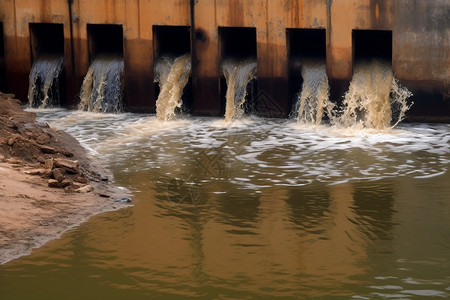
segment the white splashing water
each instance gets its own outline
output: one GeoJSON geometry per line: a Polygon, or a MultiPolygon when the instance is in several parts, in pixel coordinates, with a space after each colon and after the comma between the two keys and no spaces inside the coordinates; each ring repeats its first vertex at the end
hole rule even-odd
{"type": "Polygon", "coordinates": [[[348,90],[345,95],[342,108],[338,108],[328,99],[329,91],[325,61],[319,61],[309,60],[302,63],[302,76],[304,81],[297,106],[299,123],[312,124],[320,124],[325,111],[332,125],[341,128],[364,129],[391,129],[404,119],[406,111],[412,106],[407,101],[412,94],[405,88],[400,86],[392,71],[390,63],[386,61],[376,60],[358,62],[355,66],[354,74],[348,90]]]}
{"type": "Polygon", "coordinates": [[[59,85],[59,79],[64,67],[64,57],[58,54],[46,54],[38,56],[33,64],[29,77],[28,102],[29,107],[37,108],[58,107],[60,104],[59,85]]]}
{"type": "Polygon", "coordinates": [[[227,83],[226,102],[225,121],[229,122],[242,117],[244,113],[243,107],[247,93],[247,86],[251,80],[256,78],[257,68],[256,59],[252,58],[248,58],[250,59],[242,60],[228,59],[223,61],[222,70],[227,83]]]}
{"type": "Polygon", "coordinates": [[[78,106],[79,110],[94,112],[111,113],[119,113],[123,111],[123,78],[124,66],[123,57],[116,55],[107,55],[103,54],[96,57],[91,64],[83,81],[80,94],[80,102],[78,106]]]}
{"type": "Polygon", "coordinates": [[[176,58],[175,59],[169,56],[163,56],[158,59],[155,66],[155,82],[158,82],[160,87],[160,93],[156,102],[156,118],[163,121],[169,121],[175,118],[176,109],[182,107],[182,99],[183,91],[189,80],[191,72],[191,58],[189,53],[176,58]]]}
{"type": "Polygon", "coordinates": [[[298,122],[303,123],[320,124],[325,110],[331,108],[332,103],[328,101],[329,95],[329,90],[328,79],[326,71],[326,60],[305,60],[302,62],[301,73],[303,80],[302,89],[298,99],[295,111],[297,115],[298,122]]]}
{"type": "Polygon", "coordinates": [[[400,86],[392,71],[390,63],[378,60],[362,61],[356,64],[354,74],[348,90],[344,97],[343,108],[338,117],[332,118],[331,120],[333,124],[343,127],[382,129],[393,128],[404,119],[406,111],[410,108],[412,104],[408,104],[407,100],[412,94],[405,88],[400,86]],[[397,111],[392,111],[394,107],[397,111]]]}

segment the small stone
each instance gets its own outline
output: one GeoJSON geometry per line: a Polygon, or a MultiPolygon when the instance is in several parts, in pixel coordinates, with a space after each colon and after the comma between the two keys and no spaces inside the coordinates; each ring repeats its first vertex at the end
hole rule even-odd
{"type": "Polygon", "coordinates": [[[76,177],[75,181],[77,181],[77,182],[85,184],[89,182],[88,179],[83,176],[79,176],[77,177],[76,177]]]}
{"type": "Polygon", "coordinates": [[[105,198],[109,198],[112,196],[105,194],[101,193],[97,194],[101,197],[105,198]]]}
{"type": "Polygon", "coordinates": [[[50,136],[48,134],[42,133],[44,134],[39,135],[36,140],[37,143],[41,145],[48,144],[46,143],[50,142],[50,136]]]}
{"type": "Polygon", "coordinates": [[[76,189],[80,188],[85,186],[86,185],[78,182],[73,181],[75,182],[72,182],[73,187],[76,189]]]}
{"type": "Polygon", "coordinates": [[[58,181],[60,184],[65,178],[65,171],[63,169],[59,168],[54,168],[52,172],[52,177],[58,181]]]}
{"type": "Polygon", "coordinates": [[[34,124],[36,125],[35,126],[43,128],[50,128],[49,124],[46,122],[38,122],[34,124]]]}
{"type": "Polygon", "coordinates": [[[72,185],[72,181],[69,179],[64,179],[63,181],[62,179],[61,185],[64,189],[65,188],[72,185]]]}
{"type": "Polygon", "coordinates": [[[84,186],[75,190],[75,192],[82,193],[87,193],[91,191],[93,190],[91,189],[93,189],[91,185],[87,185],[85,186],[84,186]]]}
{"type": "Polygon", "coordinates": [[[60,184],[57,180],[53,179],[49,179],[48,182],[48,187],[55,188],[60,188],[61,186],[60,184]]]}
{"type": "Polygon", "coordinates": [[[12,136],[8,141],[8,145],[11,146],[18,140],[20,139],[20,136],[16,134],[12,136]]]}
{"type": "Polygon", "coordinates": [[[3,161],[5,159],[4,155],[1,155],[0,153],[0,161],[3,161]]]}
{"type": "Polygon", "coordinates": [[[67,173],[77,174],[79,173],[78,164],[79,166],[78,161],[74,161],[66,159],[54,158],[55,166],[64,169],[67,173]]]}
{"type": "Polygon", "coordinates": [[[108,176],[101,174],[100,177],[101,181],[108,181],[109,177],[108,179],[108,176]]]}
{"type": "Polygon", "coordinates": [[[119,199],[115,199],[114,202],[127,203],[131,203],[131,199],[127,197],[123,197],[119,199]]]}
{"type": "Polygon", "coordinates": [[[40,173],[41,177],[46,178],[51,178],[52,176],[52,170],[48,169],[41,169],[40,173]]]}
{"type": "Polygon", "coordinates": [[[40,148],[43,153],[53,154],[58,152],[57,151],[55,148],[49,146],[41,145],[40,148]]]}
{"type": "Polygon", "coordinates": [[[53,159],[49,158],[51,159],[46,159],[45,162],[45,167],[48,169],[52,170],[54,167],[54,163],[53,159]]]}
{"type": "Polygon", "coordinates": [[[32,170],[24,171],[25,174],[30,175],[40,175],[41,170],[39,169],[34,169],[32,170]]]}

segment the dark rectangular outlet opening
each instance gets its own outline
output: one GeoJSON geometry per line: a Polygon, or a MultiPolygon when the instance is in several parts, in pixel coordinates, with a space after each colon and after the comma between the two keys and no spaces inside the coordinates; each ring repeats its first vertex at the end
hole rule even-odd
{"type": "Polygon", "coordinates": [[[157,59],[163,55],[171,55],[176,57],[190,52],[190,26],[167,26],[153,25],[153,33],[154,41],[153,39],[154,55],[155,59],[157,59]]]}
{"type": "Polygon", "coordinates": [[[30,23],[29,25],[30,33],[31,51],[33,62],[37,56],[44,54],[55,54],[64,55],[64,31],[63,24],[41,23],[30,23]]]}
{"type": "Polygon", "coordinates": [[[0,22],[0,91],[6,92],[6,72],[5,57],[4,38],[3,24],[4,23],[0,22]]]}
{"type": "MultiPolygon", "coordinates": [[[[191,35],[189,26],[173,26],[153,25],[153,44],[154,64],[155,66],[158,59],[163,56],[169,56],[175,58],[191,52],[191,35]]],[[[183,104],[181,109],[185,112],[190,113],[193,106],[193,95],[192,76],[190,76],[187,84],[184,88],[182,98],[183,104]]],[[[160,93],[160,84],[155,82],[154,91],[155,89],[155,99],[157,99],[160,93]]]]}
{"type": "Polygon", "coordinates": [[[107,54],[123,56],[123,26],[115,24],[87,24],[87,25],[89,56],[90,62],[98,55],[103,54],[107,54]]]}
{"type": "Polygon", "coordinates": [[[354,62],[360,60],[371,59],[373,58],[386,60],[390,62],[392,61],[392,31],[382,30],[352,30],[353,46],[353,58],[354,62]]]}
{"type": "MultiPolygon", "coordinates": [[[[235,61],[243,61],[247,59],[257,59],[257,43],[256,28],[252,27],[218,27],[219,41],[219,52],[221,65],[225,61],[231,59],[235,61]]],[[[253,79],[248,84],[246,88],[246,93],[244,109],[246,114],[255,112],[255,108],[257,107],[256,96],[258,92],[257,83],[257,79],[253,79]]],[[[221,105],[221,114],[225,114],[226,104],[226,100],[227,84],[224,76],[221,72],[220,83],[221,105]]]]}
{"type": "Polygon", "coordinates": [[[222,60],[227,58],[231,58],[244,59],[250,57],[257,57],[257,51],[256,28],[248,27],[219,27],[219,32],[220,54],[222,60]]]}
{"type": "Polygon", "coordinates": [[[326,29],[301,29],[295,28],[289,29],[286,29],[288,60],[288,80],[289,98],[291,109],[296,103],[298,94],[300,91],[302,86],[303,80],[301,73],[301,67],[303,62],[310,60],[320,60],[326,63],[326,29]]]}
{"type": "Polygon", "coordinates": [[[33,64],[33,68],[31,72],[38,70],[39,75],[35,78],[36,82],[36,92],[33,98],[33,105],[39,105],[44,98],[43,89],[44,85],[43,81],[50,76],[55,76],[52,82],[50,88],[47,92],[48,97],[51,99],[52,105],[61,106],[66,106],[66,75],[64,65],[64,25],[52,23],[29,23],[30,38],[31,58],[33,64]],[[59,76],[54,75],[58,74],[51,71],[60,70],[59,76]],[[56,61],[61,62],[62,66],[58,63],[55,64],[56,61]]]}

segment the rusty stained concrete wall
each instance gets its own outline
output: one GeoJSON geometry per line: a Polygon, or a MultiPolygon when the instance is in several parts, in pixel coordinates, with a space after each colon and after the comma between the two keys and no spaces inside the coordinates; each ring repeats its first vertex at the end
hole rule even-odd
{"type": "Polygon", "coordinates": [[[256,27],[257,35],[258,84],[260,94],[264,92],[260,100],[276,103],[272,109],[261,114],[271,116],[288,115],[291,99],[287,98],[287,59],[286,28],[326,28],[326,50],[327,70],[330,81],[332,100],[340,101],[353,75],[353,50],[352,30],[386,30],[392,32],[392,66],[397,78],[415,94],[411,99],[416,103],[408,114],[409,120],[450,121],[450,18],[450,2],[446,0],[427,1],[421,0],[248,0],[197,0],[195,6],[195,53],[197,65],[197,89],[194,91],[197,111],[207,114],[219,110],[220,103],[210,100],[220,98],[220,86],[217,79],[220,75],[220,45],[218,27],[256,27]]]}
{"type": "Polygon", "coordinates": [[[153,67],[154,63],[153,50],[153,25],[181,25],[190,26],[189,11],[189,0],[98,0],[94,1],[86,0],[75,0],[73,5],[74,27],[74,47],[77,63],[75,75],[79,87],[89,66],[88,54],[87,32],[86,28],[87,24],[118,24],[123,26],[124,45],[123,46],[125,71],[125,79],[126,107],[133,111],[155,111],[155,93],[153,79],[153,67]]]}
{"type": "Polygon", "coordinates": [[[153,80],[153,25],[190,25],[189,12],[189,0],[183,0],[74,0],[72,5],[73,31],[73,61],[70,31],[70,23],[68,1],[64,0],[0,0],[0,20],[3,24],[5,41],[5,55],[8,91],[15,93],[18,98],[25,102],[27,98],[28,78],[32,63],[30,41],[29,23],[55,23],[64,25],[64,51],[67,80],[67,100],[69,106],[75,106],[79,101],[78,96],[83,79],[89,67],[89,59],[86,24],[118,24],[123,26],[124,45],[125,80],[126,106],[131,110],[155,111],[155,94],[153,80]]]}
{"type": "MultiPolygon", "coordinates": [[[[393,39],[392,59],[394,72],[401,82],[414,92],[414,106],[408,115],[410,120],[450,121],[450,18],[450,4],[447,0],[217,0],[195,0],[194,9],[193,73],[194,97],[193,110],[195,114],[220,115],[220,45],[218,27],[252,27],[256,30],[258,70],[258,88],[267,107],[259,107],[263,115],[276,116],[287,116],[292,99],[288,99],[288,53],[286,35],[286,28],[326,28],[326,51],[327,69],[331,84],[333,100],[339,100],[352,76],[353,68],[353,51],[352,30],[391,30],[393,39]]],[[[65,51],[69,103],[74,104],[78,102],[77,95],[89,63],[86,24],[121,24],[123,28],[127,108],[131,110],[155,110],[155,94],[153,80],[153,25],[175,25],[190,26],[190,0],[73,0],[73,45],[75,65],[72,65],[68,8],[66,0],[0,0],[0,21],[3,25],[5,44],[5,57],[8,89],[25,101],[31,62],[29,27],[30,22],[64,23],[65,51]]]]}
{"type": "Polygon", "coordinates": [[[393,23],[393,67],[397,78],[412,91],[414,104],[408,114],[408,120],[420,121],[450,122],[450,1],[446,0],[421,1],[416,0],[399,0],[393,2],[392,10],[395,16],[393,23]]]}
{"type": "Polygon", "coordinates": [[[288,62],[286,46],[286,28],[326,28],[326,2],[322,0],[305,1],[301,0],[197,0],[195,4],[195,56],[197,75],[194,93],[194,110],[203,114],[215,115],[220,109],[220,86],[218,78],[220,77],[220,44],[218,27],[252,27],[256,29],[258,73],[257,73],[259,93],[256,100],[259,114],[272,117],[281,117],[289,115],[290,103],[288,96],[288,62]]]}
{"type": "MultiPolygon", "coordinates": [[[[29,23],[51,23],[64,24],[64,46],[65,66],[68,71],[72,70],[70,47],[67,1],[58,0],[35,1],[31,0],[2,0],[0,3],[0,21],[3,23],[5,50],[6,74],[8,91],[13,92],[17,97],[23,101],[27,101],[28,87],[28,78],[32,62],[32,56],[30,42],[29,23]]],[[[70,90],[72,86],[69,83],[67,89],[70,90]]]]}

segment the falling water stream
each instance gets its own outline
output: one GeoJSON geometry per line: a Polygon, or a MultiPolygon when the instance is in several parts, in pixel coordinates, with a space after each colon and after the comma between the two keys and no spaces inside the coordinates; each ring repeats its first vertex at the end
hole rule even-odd
{"type": "Polygon", "coordinates": [[[333,122],[343,127],[352,127],[382,129],[393,127],[403,120],[405,113],[411,105],[406,100],[412,95],[407,89],[400,86],[394,76],[390,63],[377,60],[359,62],[356,64],[354,74],[349,89],[345,95],[343,112],[338,119],[333,122]],[[393,113],[392,108],[398,110],[393,113]]]}
{"type": "Polygon", "coordinates": [[[34,62],[29,77],[28,102],[28,106],[35,108],[59,107],[60,103],[59,84],[60,76],[64,68],[64,56],[57,54],[45,54],[37,57],[34,62]]]}
{"type": "Polygon", "coordinates": [[[301,91],[295,112],[296,112],[298,121],[302,123],[321,124],[323,116],[325,110],[331,111],[333,107],[329,107],[332,103],[328,101],[329,95],[329,91],[328,78],[326,72],[326,60],[320,60],[306,59],[302,61],[301,69],[301,73],[303,80],[301,91]]]}
{"type": "Polygon", "coordinates": [[[92,112],[113,113],[119,113],[123,111],[123,76],[124,66],[123,59],[120,55],[102,54],[96,56],[92,62],[84,79],[81,87],[79,109],[80,110],[92,112]]]}
{"type": "Polygon", "coordinates": [[[398,83],[393,74],[390,63],[381,60],[361,61],[356,63],[353,77],[350,83],[349,89],[346,93],[341,106],[329,101],[329,88],[325,60],[304,59],[302,63],[301,71],[303,82],[296,107],[294,110],[297,114],[298,122],[305,124],[321,124],[325,113],[331,125],[341,128],[365,129],[384,129],[393,128],[404,119],[406,111],[411,107],[412,103],[408,103],[408,99],[412,94],[398,83]]]}
{"type": "Polygon", "coordinates": [[[160,93],[156,102],[156,116],[159,120],[166,121],[174,120],[176,109],[182,107],[182,99],[183,91],[188,82],[191,71],[191,57],[189,53],[176,58],[165,56],[160,57],[156,63],[155,68],[155,82],[158,82],[160,87],[160,93]]]}
{"type": "Polygon", "coordinates": [[[256,78],[257,65],[256,60],[250,58],[245,60],[229,59],[225,60],[222,65],[223,73],[227,83],[226,100],[225,121],[229,122],[235,119],[241,118],[244,114],[244,110],[243,106],[245,102],[247,93],[247,87],[250,81],[256,78]]]}

